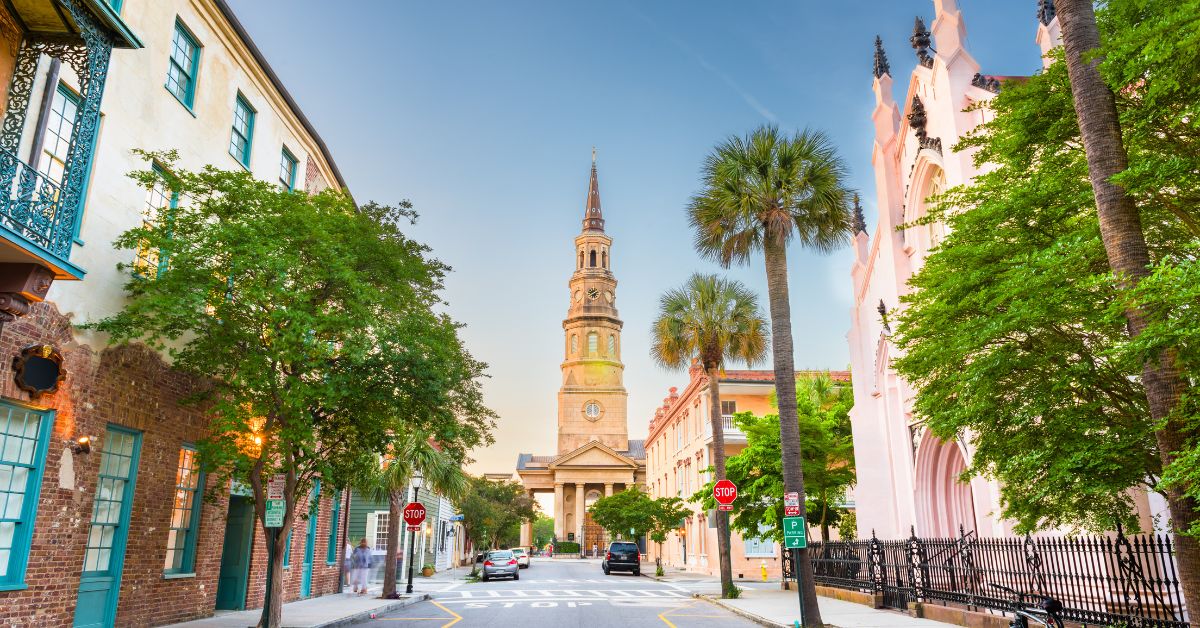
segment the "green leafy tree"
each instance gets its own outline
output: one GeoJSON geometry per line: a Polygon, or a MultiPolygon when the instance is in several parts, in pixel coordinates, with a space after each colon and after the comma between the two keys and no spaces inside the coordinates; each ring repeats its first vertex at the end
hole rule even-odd
{"type": "Polygon", "coordinates": [[[554,519],[543,514],[539,514],[532,524],[532,534],[534,547],[539,548],[543,548],[553,540],[554,536],[554,519]]]}
{"type": "Polygon", "coordinates": [[[284,527],[267,537],[272,566],[261,625],[279,626],[284,542],[316,478],[331,486],[346,486],[374,469],[396,435],[415,430],[464,449],[485,440],[492,421],[486,412],[461,417],[427,410],[421,404],[426,387],[472,389],[484,366],[470,358],[457,337],[457,324],[434,311],[447,267],[429,256],[428,248],[405,237],[398,223],[416,218],[409,206],[355,205],[347,195],[332,191],[316,195],[288,192],[245,173],[210,168],[194,173],[177,168],[172,154],[146,154],[172,174],[165,179],[154,169],[132,175],[144,186],[166,186],[182,200],[177,207],[165,207],[116,239],[117,248],[138,250],[142,263],[122,265],[128,299],[122,311],[94,325],[118,342],[142,341],[169,355],[175,367],[208,383],[197,398],[210,416],[209,435],[198,444],[205,471],[248,484],[253,492],[257,519],[264,524],[265,483],[277,474],[286,478],[284,527]]]}
{"type": "MultiPolygon", "coordinates": [[[[668,291],[660,298],[660,312],[652,327],[651,356],[663,367],[678,369],[687,368],[694,360],[699,362],[707,376],[711,433],[713,439],[712,452],[716,480],[726,479],[723,417],[721,411],[719,378],[727,360],[737,360],[751,365],[765,358],[767,322],[762,316],[756,295],[740,282],[711,275],[694,274],[682,287],[668,291]]],[[[728,598],[734,589],[730,550],[730,534],[728,512],[718,511],[717,519],[719,562],[723,596],[728,598]]]]}
{"type": "MultiPolygon", "coordinates": [[[[819,528],[822,540],[828,540],[830,528],[838,524],[845,511],[841,505],[856,480],[849,415],[853,400],[850,387],[833,381],[826,375],[796,380],[799,431],[805,444],[803,464],[808,492],[805,502],[806,522],[819,528]]],[[[740,489],[734,505],[733,527],[748,538],[769,538],[783,544],[783,496],[785,492],[781,459],[779,415],[756,416],[744,411],[736,415],[734,421],[746,435],[747,447],[728,460],[728,476],[740,489]]],[[[716,508],[711,481],[691,498],[709,508],[716,508]]]]}
{"type": "MultiPolygon", "coordinates": [[[[772,126],[762,127],[744,137],[732,136],[715,148],[703,165],[703,188],[691,201],[688,212],[696,237],[696,248],[701,254],[727,267],[734,263],[747,264],[756,253],[763,253],[768,285],[774,373],[779,406],[785,490],[806,496],[794,388],[794,357],[788,289],[786,248],[793,240],[814,251],[827,252],[849,243],[853,229],[845,165],[826,134],[807,130],[788,137],[772,126]]],[[[821,625],[811,563],[807,550],[800,550],[797,566],[802,580],[806,624],[821,625]]]]}
{"type": "Polygon", "coordinates": [[[400,540],[404,507],[412,497],[409,488],[415,476],[422,476],[422,486],[452,500],[465,494],[467,487],[467,477],[462,469],[465,459],[465,451],[443,447],[420,432],[408,432],[395,437],[378,472],[367,477],[360,487],[365,495],[373,499],[388,502],[389,510],[383,592],[383,598],[397,598],[397,559],[401,553],[400,540]]]}
{"type": "Polygon", "coordinates": [[[645,537],[656,542],[659,550],[656,558],[657,574],[662,575],[661,546],[669,532],[678,528],[681,521],[693,513],[679,497],[652,498],[639,486],[635,485],[623,491],[597,500],[589,509],[594,521],[616,538],[630,537],[634,539],[645,537]]]}
{"type": "Polygon", "coordinates": [[[493,481],[483,477],[469,477],[467,489],[455,504],[464,518],[463,523],[467,535],[477,549],[490,549],[510,544],[509,542],[519,538],[521,524],[536,517],[538,505],[519,483],[507,481],[493,481]]]}
{"type": "Polygon", "coordinates": [[[648,538],[656,543],[657,547],[656,562],[656,576],[664,575],[662,563],[662,545],[671,531],[681,527],[681,522],[693,513],[680,497],[671,496],[654,499],[656,505],[654,517],[651,526],[648,530],[648,538]]]}

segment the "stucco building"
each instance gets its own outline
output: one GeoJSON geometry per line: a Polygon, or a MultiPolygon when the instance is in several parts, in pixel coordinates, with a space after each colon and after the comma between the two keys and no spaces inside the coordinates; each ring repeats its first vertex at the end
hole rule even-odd
{"type": "MultiPolygon", "coordinates": [[[[558,450],[554,455],[519,454],[516,472],[528,493],[555,492],[555,536],[560,540],[578,541],[585,550],[606,545],[606,533],[593,523],[585,508],[597,499],[645,481],[645,453],[642,441],[628,439],[627,394],[623,381],[621,322],[616,307],[617,280],[611,268],[613,240],[605,230],[594,153],[581,230],[574,240],[567,318],[563,322],[562,384],[558,394],[557,438],[558,450]]],[[[521,545],[531,544],[531,524],[522,526],[521,545]]]]}
{"type": "MultiPolygon", "coordinates": [[[[955,0],[934,0],[935,18],[929,30],[919,18],[910,41],[915,51],[915,65],[907,77],[904,100],[894,101],[891,65],[877,39],[872,87],[876,102],[872,117],[875,132],[872,159],[876,185],[878,220],[874,233],[869,235],[860,212],[855,240],[856,258],[851,272],[854,294],[849,341],[855,403],[851,413],[858,474],[857,496],[859,534],[891,538],[907,537],[914,528],[918,535],[930,537],[956,536],[960,528],[984,536],[1011,536],[1014,524],[999,517],[999,484],[977,476],[966,484],[957,480],[973,456],[968,433],[949,443],[930,435],[913,412],[914,388],[890,366],[897,355],[886,320],[894,320],[901,297],[911,290],[907,280],[922,267],[928,254],[947,234],[943,223],[912,224],[926,215],[927,199],[953,186],[968,183],[982,171],[973,162],[972,151],[954,151],[957,141],[991,116],[987,107],[971,108],[997,94],[1003,81],[1014,77],[986,75],[966,47],[966,21],[955,0]]],[[[1043,55],[1061,44],[1060,28],[1052,0],[1038,1],[1034,38],[1043,55]]],[[[1147,530],[1155,528],[1149,513],[1163,511],[1155,495],[1137,495],[1147,530]]]]}
{"type": "MultiPolygon", "coordinates": [[[[0,622],[7,626],[151,626],[210,615],[217,609],[261,606],[266,554],[244,489],[216,485],[199,470],[195,445],[208,423],[198,408],[178,405],[198,383],[170,369],[161,356],[143,346],[111,347],[103,335],[76,327],[108,316],[122,308],[125,276],[115,268],[119,262],[155,265],[155,251],[114,250],[116,235],[144,221],[149,209],[179,202],[163,185],[146,190],[126,174],[149,167],[132,149],[179,151],[179,167],[241,169],[287,188],[312,192],[344,184],[324,144],[223,0],[20,0],[0,5],[0,91],[4,104],[0,146],[0,479],[0,622]],[[58,388],[39,393],[25,370],[20,383],[11,363],[17,355],[55,377],[41,382],[58,388]],[[216,498],[212,503],[199,499],[206,489],[216,498]]],[[[340,547],[337,542],[342,495],[314,489],[307,513],[291,532],[285,580],[285,599],[320,595],[337,589],[340,547]]]]}
{"type": "MultiPolygon", "coordinates": [[[[698,363],[689,368],[689,380],[682,392],[673,386],[650,422],[646,443],[647,463],[647,487],[651,497],[680,497],[686,499],[704,487],[712,478],[705,470],[712,465],[713,437],[710,415],[709,379],[698,363]]],[[[647,552],[650,561],[660,556],[666,568],[719,576],[715,511],[704,511],[698,503],[689,503],[692,512],[661,546],[655,543],[648,543],[647,552]]],[[[725,456],[730,457],[740,452],[748,445],[746,436],[733,421],[733,415],[742,412],[764,415],[778,413],[769,400],[775,387],[773,370],[728,370],[723,373],[719,382],[725,456]]],[[[782,570],[780,547],[775,542],[744,538],[735,530],[731,530],[731,562],[734,579],[759,579],[764,565],[770,578],[779,578],[782,570]]],[[[833,381],[844,384],[849,380],[849,372],[832,371],[827,373],[833,381]]],[[[819,373],[805,371],[796,373],[798,378],[815,375],[819,373]]]]}

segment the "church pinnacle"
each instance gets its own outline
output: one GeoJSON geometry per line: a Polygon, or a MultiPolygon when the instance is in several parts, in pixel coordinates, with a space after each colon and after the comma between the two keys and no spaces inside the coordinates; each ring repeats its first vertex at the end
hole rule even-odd
{"type": "Polygon", "coordinates": [[[876,36],[875,41],[875,45],[874,66],[873,70],[875,78],[880,78],[886,74],[890,74],[890,68],[886,54],[883,48],[883,44],[880,36],[876,36]]]}
{"type": "Polygon", "coordinates": [[[599,194],[596,161],[596,151],[593,146],[592,153],[592,162],[589,186],[587,195],[583,225],[583,231],[604,231],[604,220],[602,214],[600,198],[599,194]]]}

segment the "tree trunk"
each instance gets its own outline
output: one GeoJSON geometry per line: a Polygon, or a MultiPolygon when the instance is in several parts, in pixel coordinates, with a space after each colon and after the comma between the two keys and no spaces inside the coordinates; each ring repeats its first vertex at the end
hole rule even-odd
{"type": "MultiPolygon", "coordinates": [[[[723,427],[718,377],[719,377],[719,365],[706,363],[705,368],[709,381],[710,422],[712,430],[713,464],[715,471],[715,481],[726,480],[726,466],[723,427]]],[[[720,576],[721,580],[722,598],[728,598],[733,590],[729,512],[718,510],[716,514],[720,576]]]]}
{"type": "MultiPolygon", "coordinates": [[[[1128,169],[1128,158],[1123,142],[1114,95],[1099,72],[1100,60],[1093,55],[1101,45],[1092,0],[1059,0],[1058,13],[1062,28],[1066,60],[1078,122],[1089,168],[1089,176],[1095,197],[1102,238],[1111,269],[1124,287],[1131,287],[1150,274],[1150,258],[1143,231],[1138,207],[1122,187],[1112,182],[1112,177],[1128,169]]],[[[1186,388],[1171,352],[1165,352],[1143,364],[1142,377],[1152,419],[1161,426],[1156,432],[1158,450],[1164,469],[1171,465],[1193,435],[1173,412],[1186,388]]],[[[1196,503],[1177,486],[1166,491],[1175,543],[1180,579],[1188,609],[1200,609],[1200,542],[1184,533],[1197,518],[1196,503]]],[[[1146,312],[1130,307],[1125,311],[1130,337],[1138,337],[1147,325],[1146,312]]]]}
{"type": "Polygon", "coordinates": [[[404,498],[404,491],[392,491],[389,495],[389,512],[383,590],[382,597],[389,599],[396,597],[397,591],[397,558],[402,548],[400,543],[402,507],[401,503],[404,498]]]}
{"type": "MultiPolygon", "coordinates": [[[[797,410],[795,377],[785,243],[768,234],[764,247],[771,322],[774,375],[780,424],[784,492],[797,492],[802,505],[806,503],[803,472],[801,460],[801,445],[797,410]]],[[[817,600],[812,566],[807,548],[797,551],[796,568],[804,601],[805,623],[810,626],[823,626],[817,600]]]]}
{"type": "Polygon", "coordinates": [[[286,531],[290,529],[290,522],[285,521],[285,527],[279,528],[275,536],[275,541],[273,546],[268,542],[268,551],[271,555],[271,589],[265,592],[264,600],[270,599],[270,610],[268,615],[260,619],[259,627],[264,628],[279,628],[282,623],[282,611],[284,588],[285,590],[283,563],[287,547],[288,535],[286,531]]]}

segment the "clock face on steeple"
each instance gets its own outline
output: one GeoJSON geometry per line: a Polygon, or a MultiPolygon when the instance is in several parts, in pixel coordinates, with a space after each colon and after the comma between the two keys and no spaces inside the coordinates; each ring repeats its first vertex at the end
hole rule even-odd
{"type": "Polygon", "coordinates": [[[593,287],[588,289],[587,294],[588,298],[593,301],[599,298],[600,292],[598,289],[593,287]]]}

